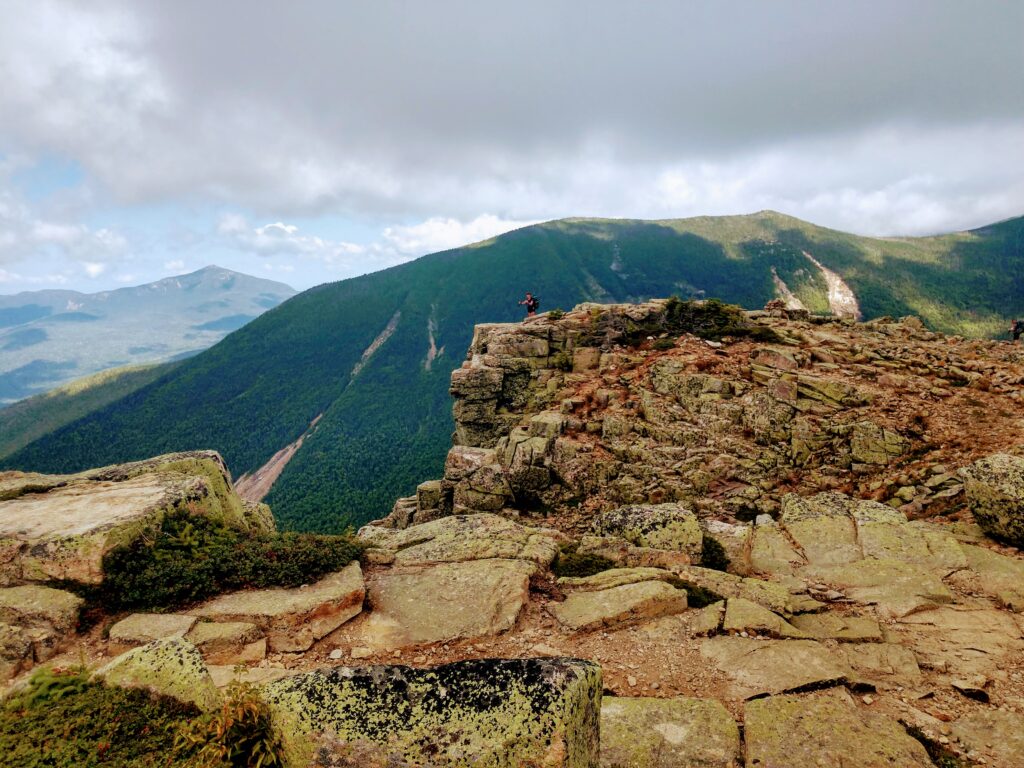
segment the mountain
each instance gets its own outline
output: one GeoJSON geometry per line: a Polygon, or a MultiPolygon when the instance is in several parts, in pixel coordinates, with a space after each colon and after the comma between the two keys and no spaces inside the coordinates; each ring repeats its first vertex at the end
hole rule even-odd
{"type": "Polygon", "coordinates": [[[1024,313],[1024,217],[967,232],[924,238],[867,238],[823,228],[770,211],[752,215],[664,221],[569,219],[531,226],[480,243],[427,256],[401,266],[305,291],[235,332],[164,377],[36,441],[0,462],[10,468],[66,472],[179,450],[209,448],[221,451],[232,471],[270,502],[281,527],[332,532],[386,514],[396,497],[409,494],[423,477],[438,476],[453,426],[448,390],[450,371],[460,365],[475,323],[513,321],[524,314],[516,303],[527,289],[539,294],[542,311],[586,301],[635,301],[657,296],[716,297],[752,308],[781,295],[818,313],[832,308],[866,317],[916,315],[937,330],[976,336],[998,336],[1012,315],[1024,313]]]}
{"type": "Polygon", "coordinates": [[[296,293],[290,286],[212,266],[188,274],[166,278],[152,283],[93,294],[64,290],[47,290],[0,296],[0,406],[107,368],[180,358],[211,346],[229,333],[296,293]]]}
{"type": "Polygon", "coordinates": [[[135,391],[174,369],[181,361],[167,363],[134,365],[104,370],[19,401],[0,410],[0,457],[6,456],[45,435],[135,391]]]}

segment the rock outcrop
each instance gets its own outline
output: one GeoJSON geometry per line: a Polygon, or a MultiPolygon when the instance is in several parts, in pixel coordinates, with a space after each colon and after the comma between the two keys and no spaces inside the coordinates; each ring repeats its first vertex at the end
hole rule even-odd
{"type": "Polygon", "coordinates": [[[265,517],[247,510],[234,491],[224,461],[213,451],[170,454],[145,461],[97,469],[69,476],[47,476],[14,472],[0,472],[0,580],[9,585],[30,582],[68,581],[92,585],[103,582],[102,559],[111,550],[155,530],[168,512],[179,510],[208,516],[226,525],[247,529],[254,524],[264,530],[269,524],[265,517]]]}
{"type": "Polygon", "coordinates": [[[264,696],[286,743],[289,768],[305,768],[316,755],[324,762],[335,756],[351,755],[356,749],[383,765],[520,766],[535,765],[556,768],[585,768],[598,764],[601,675],[599,667],[587,662],[563,659],[483,660],[458,663],[426,670],[398,666],[340,667],[285,679],[265,687],[264,696]]]}

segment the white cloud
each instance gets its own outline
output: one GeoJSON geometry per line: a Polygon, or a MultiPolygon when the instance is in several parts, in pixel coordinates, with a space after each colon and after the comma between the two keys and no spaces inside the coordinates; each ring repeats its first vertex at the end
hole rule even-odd
{"type": "MultiPolygon", "coordinates": [[[[329,239],[301,233],[297,225],[279,222],[253,227],[240,214],[230,213],[222,217],[216,231],[235,248],[263,256],[290,256],[318,260],[334,272],[343,271],[351,274],[394,265],[425,254],[448,249],[487,239],[533,222],[510,221],[487,213],[467,222],[449,218],[431,218],[418,224],[386,227],[376,240],[363,244],[329,239]]],[[[286,265],[264,261],[264,270],[291,271],[286,265]]]]}
{"type": "Polygon", "coordinates": [[[182,271],[185,267],[185,261],[178,259],[171,260],[163,262],[163,269],[171,271],[182,271]]]}
{"type": "Polygon", "coordinates": [[[106,271],[107,265],[97,262],[84,262],[83,265],[84,270],[90,278],[97,278],[106,271]]]}

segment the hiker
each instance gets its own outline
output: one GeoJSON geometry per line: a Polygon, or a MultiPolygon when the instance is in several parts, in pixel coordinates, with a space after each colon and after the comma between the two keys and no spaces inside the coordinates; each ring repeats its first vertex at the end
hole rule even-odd
{"type": "Polygon", "coordinates": [[[1017,319],[1019,320],[1013,320],[1009,332],[1011,333],[1013,342],[1016,343],[1024,332],[1024,321],[1017,319]]]}
{"type": "Polygon", "coordinates": [[[535,297],[529,292],[527,292],[524,300],[517,303],[520,305],[525,305],[527,310],[527,318],[536,316],[536,313],[539,306],[539,299],[535,297]]]}

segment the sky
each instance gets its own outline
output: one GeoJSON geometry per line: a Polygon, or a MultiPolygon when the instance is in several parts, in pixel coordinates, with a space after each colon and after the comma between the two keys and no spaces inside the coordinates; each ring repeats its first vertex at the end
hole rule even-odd
{"type": "Polygon", "coordinates": [[[620,0],[414,1],[139,0],[0,0],[0,235],[0,294],[55,287],[94,292],[218,265],[303,288],[376,270],[538,221],[574,216],[669,218],[775,210],[860,235],[915,235],[961,230],[1024,214],[1024,5],[1014,0],[975,3],[941,0],[624,2],[620,0]]]}

